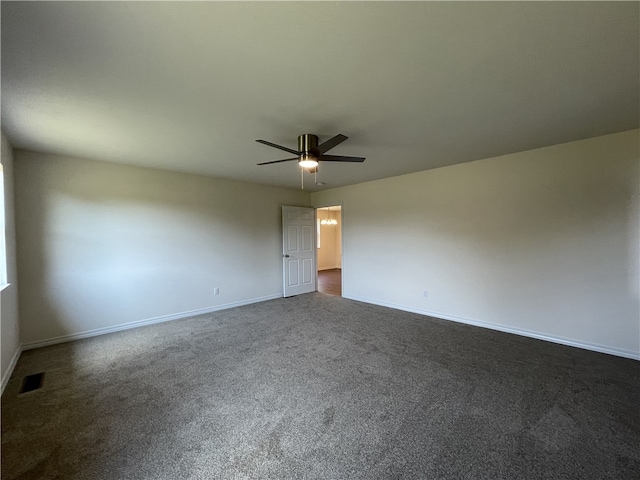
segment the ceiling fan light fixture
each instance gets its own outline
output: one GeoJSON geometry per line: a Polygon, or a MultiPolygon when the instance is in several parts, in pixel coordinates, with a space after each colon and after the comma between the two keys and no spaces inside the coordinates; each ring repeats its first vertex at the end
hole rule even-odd
{"type": "Polygon", "coordinates": [[[313,168],[318,166],[318,159],[314,156],[308,153],[303,153],[300,157],[299,161],[298,162],[299,166],[303,168],[313,168]]]}
{"type": "MultiPolygon", "coordinates": [[[[256,142],[285,151],[296,156],[292,158],[258,163],[257,165],[262,165],[273,164],[292,161],[296,160],[300,166],[301,188],[304,189],[304,172],[314,174],[314,184],[320,186],[325,184],[317,181],[318,167],[319,161],[336,162],[351,162],[362,163],[366,159],[362,157],[356,157],[332,155],[328,155],[325,153],[349,138],[345,135],[339,134],[326,141],[321,144],[318,143],[318,136],[311,134],[303,134],[298,137],[298,150],[293,149],[257,138],[256,142]]],[[[337,222],[331,224],[335,225],[337,222]]]]}

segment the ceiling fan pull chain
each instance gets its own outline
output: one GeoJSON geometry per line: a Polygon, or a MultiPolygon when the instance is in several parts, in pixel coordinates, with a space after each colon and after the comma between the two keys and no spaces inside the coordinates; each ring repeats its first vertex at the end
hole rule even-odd
{"type": "Polygon", "coordinates": [[[304,189],[304,169],[302,168],[300,168],[301,176],[301,189],[304,189]]]}

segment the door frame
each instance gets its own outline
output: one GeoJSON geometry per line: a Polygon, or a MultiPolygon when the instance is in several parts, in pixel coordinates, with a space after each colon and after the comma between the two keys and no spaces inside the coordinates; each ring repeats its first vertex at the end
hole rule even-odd
{"type": "Polygon", "coordinates": [[[319,209],[336,206],[340,206],[341,217],[340,221],[341,237],[340,248],[341,246],[341,264],[340,262],[341,275],[342,297],[344,297],[344,234],[344,205],[342,201],[338,202],[331,202],[314,205],[316,220],[316,229],[314,232],[315,237],[316,253],[316,290],[317,292],[318,278],[318,256],[317,241],[318,243],[317,234],[317,225],[318,217],[317,213],[319,209]]]}

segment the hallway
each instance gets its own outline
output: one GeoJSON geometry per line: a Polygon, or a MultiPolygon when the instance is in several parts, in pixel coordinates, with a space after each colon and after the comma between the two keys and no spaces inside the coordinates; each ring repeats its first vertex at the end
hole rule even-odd
{"type": "Polygon", "coordinates": [[[330,269],[326,270],[318,271],[318,290],[319,292],[331,295],[341,296],[342,292],[341,283],[341,269],[335,268],[337,269],[330,269]]]}

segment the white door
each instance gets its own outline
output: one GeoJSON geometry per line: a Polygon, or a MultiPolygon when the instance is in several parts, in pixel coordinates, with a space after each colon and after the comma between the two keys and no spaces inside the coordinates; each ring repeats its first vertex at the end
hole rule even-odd
{"type": "Polygon", "coordinates": [[[315,210],[311,208],[282,206],[283,232],[283,263],[284,297],[287,297],[316,291],[316,262],[315,239],[315,210]]]}

